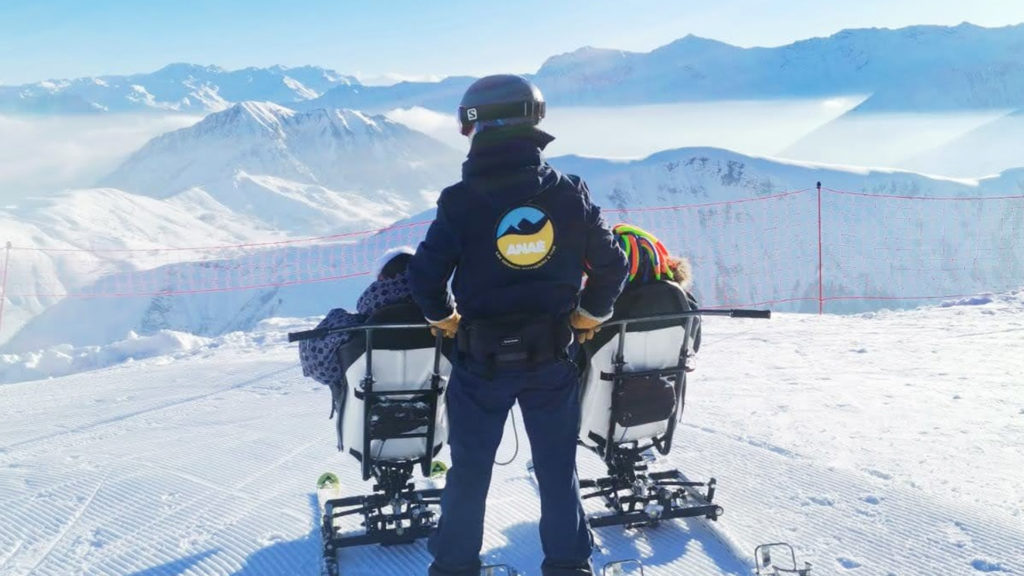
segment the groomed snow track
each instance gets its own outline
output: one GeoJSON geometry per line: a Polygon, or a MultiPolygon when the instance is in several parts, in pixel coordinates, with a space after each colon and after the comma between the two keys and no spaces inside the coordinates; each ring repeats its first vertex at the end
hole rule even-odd
{"type": "MultiPolygon", "coordinates": [[[[705,345],[672,454],[664,462],[698,480],[715,475],[724,516],[715,524],[702,519],[668,521],[648,529],[599,528],[596,564],[635,556],[643,561],[648,575],[749,575],[754,545],[781,540],[795,545],[799,561],[812,561],[815,574],[1024,574],[1022,490],[1012,471],[1024,468],[1024,407],[1014,384],[1023,372],[1020,358],[1004,351],[1022,343],[1024,302],[1013,308],[942,309],[856,318],[779,315],[768,327],[739,321],[707,323],[705,345]],[[878,423],[872,402],[880,398],[893,405],[895,417],[878,423]],[[742,350],[749,362],[739,364],[728,350],[742,350]],[[947,333],[955,314],[959,338],[947,333]],[[850,446],[841,437],[864,431],[850,446]],[[964,366],[965,354],[984,363],[964,366]],[[928,355],[927,370],[915,359],[928,355]]],[[[66,377],[0,386],[0,575],[318,575],[321,549],[313,493],[317,476],[327,469],[339,473],[344,496],[368,492],[352,459],[336,453],[327,389],[301,377],[295,349],[277,336],[212,347],[187,358],[159,357],[66,377]]],[[[523,464],[530,454],[521,430],[518,460],[496,469],[490,495],[484,559],[537,574],[541,556],[536,529],[538,501],[523,464]]],[[[408,546],[345,549],[340,554],[342,575],[423,574],[429,559],[423,542],[408,546]]],[[[594,455],[580,453],[580,477],[602,476],[604,467],[594,455]]],[[[510,424],[498,459],[507,459],[513,448],[510,424]]]]}

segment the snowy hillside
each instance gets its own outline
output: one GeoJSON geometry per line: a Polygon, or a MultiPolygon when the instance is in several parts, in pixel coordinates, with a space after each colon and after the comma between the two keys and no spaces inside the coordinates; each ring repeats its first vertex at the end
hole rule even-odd
{"type": "Polygon", "coordinates": [[[567,172],[586,175],[593,197],[605,209],[606,219],[631,221],[654,231],[673,250],[681,251],[694,261],[697,290],[709,304],[791,301],[782,309],[818,310],[818,243],[823,245],[822,261],[825,298],[837,300],[829,304],[828,311],[862,311],[884,306],[914,306],[916,296],[952,294],[993,289],[1009,289],[1024,277],[1024,248],[1018,240],[1024,232],[1024,214],[1017,199],[983,203],[948,199],[989,198],[1019,195],[1024,188],[1024,170],[1009,171],[997,177],[971,181],[934,178],[903,171],[842,168],[755,158],[715,149],[683,149],[658,153],[640,161],[622,162],[574,157],[557,158],[552,162],[567,172]],[[818,183],[843,193],[826,193],[823,198],[820,240],[814,186],[818,183]],[[683,206],[672,210],[643,211],[644,207],[683,206]],[[936,202],[915,202],[914,198],[946,198],[936,202]],[[728,205],[725,201],[752,200],[728,205]]]}
{"type": "Polygon", "coordinates": [[[83,189],[26,201],[17,206],[0,209],[0,228],[13,247],[7,278],[8,296],[0,329],[0,342],[4,341],[31,318],[62,299],[62,294],[78,289],[95,278],[173,262],[194,260],[204,254],[202,250],[165,252],[164,247],[227,244],[276,238],[281,234],[211,202],[204,205],[183,203],[180,198],[167,202],[114,189],[83,189]]]}
{"type": "Polygon", "coordinates": [[[366,225],[383,225],[431,206],[439,190],[457,179],[461,154],[424,135],[379,116],[369,116],[353,110],[315,110],[300,113],[268,102],[244,102],[218,113],[211,114],[196,125],[157,137],[128,159],[104,181],[104,185],[163,199],[198,188],[226,207],[281,229],[307,235],[332,230],[356,220],[366,225]]]}
{"type": "MultiPolygon", "coordinates": [[[[35,313],[0,349],[5,353],[21,354],[19,362],[33,362],[28,355],[66,343],[77,346],[105,344],[127,338],[132,331],[145,336],[163,330],[172,330],[207,336],[250,329],[266,318],[287,314],[316,315],[338,306],[353,307],[361,291],[370,281],[368,271],[375,256],[367,249],[403,243],[397,234],[383,240],[375,235],[361,242],[334,241],[324,245],[305,243],[292,245],[219,250],[194,256],[191,260],[146,267],[142,270],[102,276],[92,284],[82,289],[82,293],[112,294],[130,276],[143,292],[140,296],[81,298],[66,298],[42,310],[31,308],[35,313]],[[221,277],[239,278],[240,283],[254,288],[241,290],[219,289],[216,283],[221,277]],[[314,280],[322,275],[333,279],[329,281],[296,282],[295,277],[304,277],[308,267],[314,280]],[[183,293],[165,295],[161,292],[172,290],[183,293]]],[[[12,305],[26,307],[35,300],[18,298],[17,278],[11,278],[12,305]]],[[[44,277],[39,282],[44,290],[51,290],[44,277]]],[[[424,227],[414,230],[422,234],[424,227]]]]}
{"type": "MultiPolygon", "coordinates": [[[[724,516],[715,524],[702,519],[667,521],[652,529],[602,528],[596,531],[595,564],[636,556],[645,562],[647,576],[748,576],[755,545],[779,540],[792,543],[818,576],[895,574],[941,576],[1024,573],[1024,490],[1018,476],[1024,464],[1024,405],[1018,392],[1024,361],[1015,351],[1023,346],[1024,294],[1020,291],[947,306],[845,317],[776,314],[771,321],[707,318],[696,371],[689,378],[686,409],[671,453],[653,466],[676,467],[695,478],[717,477],[724,516]]],[[[340,474],[344,496],[368,493],[354,459],[336,452],[327,389],[301,376],[296,345],[285,344],[285,334],[316,322],[275,319],[251,331],[207,340],[169,333],[128,340],[93,350],[66,350],[82,368],[134,359],[108,368],[46,380],[0,386],[0,481],[4,504],[0,509],[0,575],[11,576],[167,574],[272,576],[318,574],[320,548],[312,497],[317,476],[328,469],[340,474]]],[[[518,455],[509,466],[494,468],[483,551],[486,562],[510,563],[535,576],[542,556],[537,534],[538,500],[524,468],[530,449],[520,426],[518,455]]],[[[423,574],[430,559],[423,542],[407,546],[346,548],[340,556],[344,576],[423,574]]],[[[579,453],[580,476],[593,477],[604,471],[593,454],[579,453]]],[[[512,458],[516,441],[509,421],[498,458],[512,458]]]]}
{"type": "Polygon", "coordinates": [[[984,197],[1014,194],[1024,188],[1024,170],[1012,170],[993,177],[978,179],[959,179],[931,176],[903,170],[823,164],[745,155],[718,148],[698,147],[663,151],[639,160],[613,160],[575,156],[563,156],[551,159],[551,164],[561,171],[584,175],[593,198],[605,211],[729,201],[762,197],[780,193],[813,188],[817,182],[836,190],[917,197],[984,197]]]}
{"type": "MultiPolygon", "coordinates": [[[[563,156],[551,162],[564,171],[586,175],[594,200],[603,207],[607,222],[630,221],[652,230],[674,251],[689,256],[694,262],[697,293],[705,305],[733,305],[779,301],[778,310],[818,311],[818,230],[814,184],[819,181],[831,189],[867,194],[974,198],[1019,194],[1024,184],[1021,170],[977,182],[937,179],[906,172],[812,166],[755,158],[715,149],[679,149],[631,163],[563,156]]],[[[417,243],[426,225],[399,226],[376,235],[207,255],[200,262],[169,264],[124,277],[95,278],[81,293],[108,295],[129,282],[159,290],[191,292],[180,296],[151,295],[126,298],[75,298],[62,301],[31,321],[5,345],[5,352],[28,353],[60,344],[100,345],[126,338],[129,333],[150,334],[164,328],[212,337],[230,330],[248,330],[268,316],[314,316],[338,306],[353,307],[375,256],[390,246],[417,243]],[[233,286],[255,286],[250,291],[213,290],[229,277],[233,286]],[[66,318],[82,319],[70,326],[66,318]]],[[[914,306],[915,298],[1010,288],[1024,277],[1024,248],[1017,240],[1024,231],[1024,215],[1012,202],[987,206],[951,201],[914,205],[900,199],[830,195],[824,205],[824,282],[829,311],[861,311],[891,306],[914,306]]],[[[433,217],[429,210],[413,218],[421,223],[433,217]]]]}
{"type": "Polygon", "coordinates": [[[19,86],[0,86],[0,114],[91,114],[109,112],[150,111],[169,111],[195,114],[222,110],[234,103],[249,100],[265,100],[282,103],[311,99],[336,86],[358,85],[358,81],[328,69],[311,66],[291,68],[280,66],[227,71],[219,67],[179,63],[169,65],[155,72],[122,76],[106,76],[60,80],[52,80],[19,86]]]}
{"type": "MultiPolygon", "coordinates": [[[[1024,25],[988,29],[966,23],[955,27],[917,26],[900,29],[851,29],[823,38],[814,38],[775,48],[742,48],[690,35],[645,54],[588,47],[549,58],[533,76],[552,106],[580,105],[597,106],[716,100],[748,100],[871,94],[861,106],[862,111],[941,111],[987,108],[1018,108],[1024,104],[1024,25]]],[[[365,87],[339,86],[306,105],[324,105],[378,111],[419,106],[445,112],[455,110],[462,91],[471,79],[450,78],[438,83],[402,83],[392,87],[365,87]]]]}

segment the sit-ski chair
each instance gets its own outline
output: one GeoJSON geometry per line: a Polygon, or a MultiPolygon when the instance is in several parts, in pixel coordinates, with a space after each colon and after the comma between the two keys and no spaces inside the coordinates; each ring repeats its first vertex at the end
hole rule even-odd
{"type": "Polygon", "coordinates": [[[581,393],[581,421],[578,442],[599,455],[607,465],[608,477],[580,481],[582,499],[602,498],[608,512],[587,515],[591,527],[652,524],[664,519],[701,516],[714,520],[724,512],[714,501],[716,482],[714,478],[705,483],[691,481],[678,470],[649,471],[644,453],[653,448],[663,455],[670,453],[677,422],[685,404],[687,369],[700,316],[709,315],[769,318],[770,311],[744,310],[700,310],[693,308],[685,292],[674,283],[660,281],[626,287],[615,306],[615,314],[583,348],[588,360],[581,393]]]}
{"type": "Polygon", "coordinates": [[[425,477],[430,475],[432,461],[447,440],[447,423],[443,391],[451,367],[443,353],[444,342],[440,334],[432,336],[417,306],[410,303],[385,307],[373,314],[364,325],[330,330],[313,330],[288,335],[290,341],[323,336],[329,333],[352,332],[351,339],[337,349],[337,357],[344,374],[341,389],[333,389],[333,413],[337,413],[338,446],[360,462],[363,480],[374,480],[373,494],[327,500],[321,526],[324,558],[329,574],[336,574],[336,552],[339,548],[369,544],[403,544],[427,536],[435,529],[441,489],[415,489],[412,479],[416,466],[425,477]],[[362,515],[363,533],[342,533],[336,523],[340,517],[362,515]]]}

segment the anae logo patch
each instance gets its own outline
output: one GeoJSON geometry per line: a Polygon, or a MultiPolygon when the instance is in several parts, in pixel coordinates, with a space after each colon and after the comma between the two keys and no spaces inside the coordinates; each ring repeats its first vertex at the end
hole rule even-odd
{"type": "Polygon", "coordinates": [[[548,215],[538,207],[526,205],[515,208],[506,213],[499,221],[496,231],[497,254],[502,263],[510,267],[520,269],[531,269],[541,266],[549,260],[554,251],[554,227],[548,215]]]}

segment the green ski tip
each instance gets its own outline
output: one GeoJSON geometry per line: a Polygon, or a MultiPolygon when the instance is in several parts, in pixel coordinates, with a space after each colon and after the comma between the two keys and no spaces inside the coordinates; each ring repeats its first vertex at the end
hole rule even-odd
{"type": "Polygon", "coordinates": [[[431,465],[430,470],[430,477],[437,477],[444,476],[448,470],[448,466],[442,461],[438,460],[434,460],[431,465]]]}
{"type": "Polygon", "coordinates": [[[326,472],[321,474],[317,481],[317,489],[332,488],[337,487],[341,484],[338,478],[334,473],[326,472]]]}

